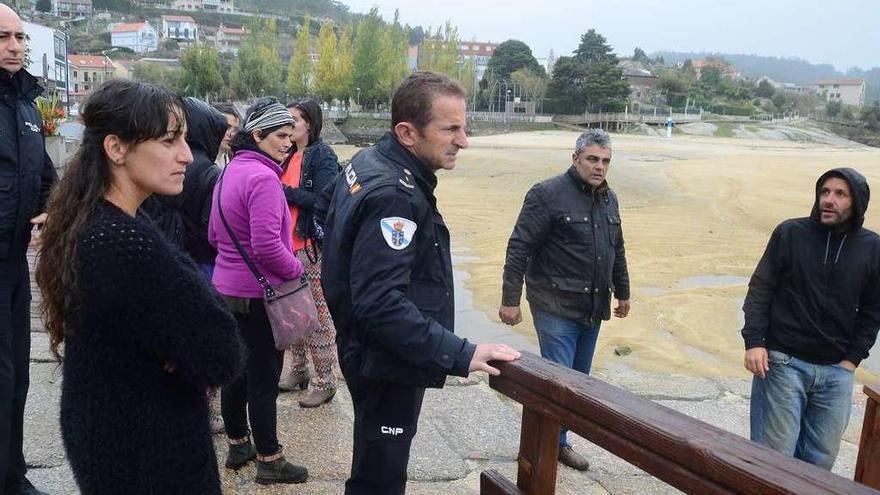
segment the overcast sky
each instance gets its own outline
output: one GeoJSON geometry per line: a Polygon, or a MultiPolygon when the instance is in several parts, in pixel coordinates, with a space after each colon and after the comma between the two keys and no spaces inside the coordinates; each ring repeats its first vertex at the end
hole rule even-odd
{"type": "Polygon", "coordinates": [[[552,48],[556,55],[568,55],[576,48],[581,34],[592,27],[605,36],[617,54],[628,57],[637,45],[648,53],[660,50],[689,51],[709,51],[795,57],[814,63],[829,63],[841,70],[856,66],[866,69],[880,65],[880,1],[875,0],[566,0],[341,0],[355,12],[367,12],[373,5],[378,6],[383,17],[390,19],[399,8],[402,22],[412,25],[437,26],[449,19],[456,25],[463,40],[500,42],[509,39],[518,39],[528,43],[536,57],[546,57],[552,48]]]}

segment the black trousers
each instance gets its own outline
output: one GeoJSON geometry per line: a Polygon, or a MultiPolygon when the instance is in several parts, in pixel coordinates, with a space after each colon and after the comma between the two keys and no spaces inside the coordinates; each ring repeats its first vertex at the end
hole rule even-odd
{"type": "Polygon", "coordinates": [[[248,354],[246,372],[234,382],[221,388],[221,412],[228,437],[234,439],[248,437],[248,418],[256,449],[260,455],[269,456],[278,452],[280,448],[277,437],[277,406],[278,386],[283,360],[283,352],[276,350],[271,327],[266,314],[262,299],[251,299],[248,314],[236,314],[240,333],[248,348],[248,354]]]}
{"type": "Polygon", "coordinates": [[[425,389],[421,387],[410,387],[363,378],[344,365],[343,372],[353,401],[354,411],[354,435],[351,474],[345,485],[345,495],[396,495],[405,493],[411,444],[416,432],[425,389]]]}
{"type": "Polygon", "coordinates": [[[4,487],[6,483],[25,476],[27,470],[23,454],[23,417],[29,384],[30,334],[30,303],[31,299],[29,271],[26,255],[24,253],[0,261],[0,488],[4,487]]]}

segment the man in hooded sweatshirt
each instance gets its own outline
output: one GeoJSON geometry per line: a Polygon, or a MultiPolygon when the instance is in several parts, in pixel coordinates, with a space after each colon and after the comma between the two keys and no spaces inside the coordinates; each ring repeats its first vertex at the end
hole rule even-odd
{"type": "Polygon", "coordinates": [[[850,418],[855,370],[874,344],[880,324],[880,236],[862,226],[870,195],[866,179],[852,168],[836,168],[821,175],[816,183],[815,202],[810,217],[785,220],[776,228],[752,277],[744,304],[745,324],[742,333],[746,347],[744,366],[754,374],[751,401],[751,439],[780,452],[830,470],[835,462],[841,438],[850,418]]]}
{"type": "Polygon", "coordinates": [[[207,227],[210,215],[213,190],[221,171],[215,162],[228,127],[227,120],[221,112],[199,99],[188,97],[183,99],[187,126],[186,141],[193,155],[193,161],[186,169],[183,190],[180,195],[172,196],[153,195],[145,202],[143,207],[169,239],[190,255],[207,277],[211,277],[217,252],[207,241],[207,227]]]}

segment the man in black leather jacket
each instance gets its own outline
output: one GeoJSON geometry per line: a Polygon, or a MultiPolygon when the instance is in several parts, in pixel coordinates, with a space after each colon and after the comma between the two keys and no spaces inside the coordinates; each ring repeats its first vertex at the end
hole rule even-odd
{"type": "Polygon", "coordinates": [[[7,494],[40,494],[25,477],[26,467],[22,451],[23,435],[23,417],[29,382],[30,332],[30,283],[27,253],[33,227],[42,223],[50,189],[57,179],[53,164],[46,153],[42,121],[33,101],[43,90],[32,75],[22,70],[25,51],[25,35],[21,21],[16,13],[6,5],[0,5],[0,492],[7,494]]]}
{"type": "MultiPolygon", "coordinates": [[[[502,300],[499,315],[504,324],[515,325],[521,321],[520,301],[524,278],[528,291],[527,295],[543,357],[584,373],[589,373],[601,322],[610,318],[610,301],[612,294],[619,302],[613,313],[623,319],[629,312],[629,283],[618,201],[605,179],[611,160],[611,145],[609,135],[600,129],[585,131],[577,140],[570,168],[564,173],[535,185],[527,194],[520,214],[509,241],[504,271],[502,300]]],[[[578,470],[588,470],[588,461],[572,450],[567,440],[567,430],[563,428],[560,435],[559,459],[564,464],[578,470]]]]}
{"type": "Polygon", "coordinates": [[[469,372],[479,370],[499,374],[487,361],[517,359],[520,353],[503,344],[473,344],[453,334],[454,318],[453,285],[449,233],[437,208],[434,192],[437,171],[454,169],[458,150],[466,147],[464,90],[447,76],[417,71],[403,81],[392,99],[392,129],[376,145],[357,154],[327,192],[331,199],[326,217],[322,279],[325,294],[336,328],[340,364],[353,400],[355,418],[352,469],[345,494],[404,494],[409,453],[426,387],[442,387],[447,375],[467,376],[469,372]]]}

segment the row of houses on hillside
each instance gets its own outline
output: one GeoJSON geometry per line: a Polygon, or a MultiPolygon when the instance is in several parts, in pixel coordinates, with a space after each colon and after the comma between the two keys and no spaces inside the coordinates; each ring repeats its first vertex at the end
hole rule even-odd
{"type": "MultiPolygon", "coordinates": [[[[202,11],[224,13],[235,13],[234,0],[172,0],[168,5],[171,9],[187,11],[202,11]]],[[[52,13],[57,16],[62,17],[73,18],[83,16],[90,16],[94,13],[93,0],[52,0],[52,13]]]]}
{"type": "Polygon", "coordinates": [[[148,21],[119,24],[111,28],[111,43],[113,47],[121,47],[128,48],[138,53],[146,53],[159,49],[160,39],[173,39],[183,46],[191,45],[201,41],[212,42],[217,50],[221,53],[229,53],[237,55],[243,38],[249,33],[246,27],[229,27],[222,24],[217,29],[213,36],[206,36],[191,16],[177,15],[161,15],[159,30],[148,21]]]}

